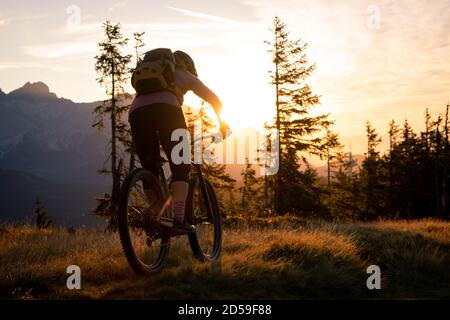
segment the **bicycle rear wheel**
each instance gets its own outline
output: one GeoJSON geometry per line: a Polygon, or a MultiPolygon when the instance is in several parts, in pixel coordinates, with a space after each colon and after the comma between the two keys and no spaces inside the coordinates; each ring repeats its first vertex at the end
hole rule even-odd
{"type": "Polygon", "coordinates": [[[134,271],[139,274],[152,274],[161,270],[168,255],[170,244],[170,237],[164,231],[159,224],[155,222],[155,217],[160,206],[165,200],[164,194],[157,178],[149,171],[145,169],[137,169],[128,175],[122,185],[118,214],[118,223],[120,239],[124,253],[128,262],[134,271]]]}
{"type": "Polygon", "coordinates": [[[188,222],[195,226],[196,232],[188,235],[191,248],[195,257],[201,261],[210,261],[217,260],[220,256],[222,236],[222,232],[220,212],[216,195],[214,190],[210,182],[204,179],[204,187],[202,187],[199,177],[195,177],[190,180],[189,187],[189,192],[186,205],[186,215],[188,222]]]}

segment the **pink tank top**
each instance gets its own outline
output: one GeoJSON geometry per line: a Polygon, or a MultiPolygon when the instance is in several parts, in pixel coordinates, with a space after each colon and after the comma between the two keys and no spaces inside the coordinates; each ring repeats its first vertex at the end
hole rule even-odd
{"type": "MultiPolygon", "coordinates": [[[[175,75],[175,82],[178,88],[184,91],[192,91],[202,99],[211,104],[215,103],[219,98],[195,76],[188,72],[181,70],[176,70],[175,75]]],[[[155,104],[167,104],[182,107],[176,96],[171,91],[162,91],[149,94],[136,96],[129,110],[129,114],[140,107],[155,104]]]]}

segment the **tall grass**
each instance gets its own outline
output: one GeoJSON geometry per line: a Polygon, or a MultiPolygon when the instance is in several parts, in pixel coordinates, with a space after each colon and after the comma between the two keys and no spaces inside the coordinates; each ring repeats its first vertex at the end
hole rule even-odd
{"type": "Polygon", "coordinates": [[[37,229],[31,227],[3,225],[0,229],[0,299],[98,299],[102,298],[127,299],[252,299],[381,298],[407,299],[414,298],[450,298],[450,223],[433,220],[418,221],[382,221],[364,224],[293,223],[259,226],[255,225],[235,224],[225,229],[223,239],[223,249],[220,262],[202,264],[194,260],[186,238],[182,237],[173,241],[168,263],[162,272],[152,277],[137,277],[128,266],[121,249],[118,235],[97,230],[37,229]],[[368,290],[366,286],[366,268],[373,263],[379,265],[382,271],[382,290],[368,290]],[[82,290],[67,290],[66,285],[66,268],[70,265],[79,265],[82,273],[82,290]]]}

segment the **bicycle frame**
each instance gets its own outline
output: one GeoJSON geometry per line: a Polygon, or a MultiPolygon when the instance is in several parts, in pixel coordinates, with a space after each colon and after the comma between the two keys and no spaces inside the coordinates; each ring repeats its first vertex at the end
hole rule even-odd
{"type": "MultiPolygon", "coordinates": [[[[165,199],[164,203],[160,211],[156,217],[156,221],[160,224],[167,227],[173,227],[173,218],[167,218],[163,216],[164,211],[170,209],[170,203],[172,197],[169,190],[170,176],[166,180],[162,166],[167,160],[161,158],[157,160],[161,163],[159,163],[159,171],[158,178],[162,187],[163,192],[165,199]]],[[[208,193],[204,177],[201,168],[201,164],[192,164],[193,169],[191,178],[195,176],[199,179],[199,184],[201,192],[204,197],[205,204],[208,217],[212,217],[212,211],[211,200],[208,193]]]]}
{"type": "MultiPolygon", "coordinates": [[[[165,210],[169,209],[172,196],[171,195],[169,189],[169,185],[171,181],[171,175],[166,179],[164,174],[163,165],[167,160],[161,157],[154,160],[158,162],[159,172],[158,177],[162,186],[164,196],[166,200],[156,219],[160,224],[171,227],[173,224],[173,218],[169,219],[161,216],[165,210]]],[[[208,217],[213,217],[211,200],[208,193],[204,177],[201,168],[201,164],[192,163],[191,178],[195,176],[199,179],[200,188],[201,192],[204,197],[205,204],[208,217]]],[[[211,135],[212,139],[213,137],[212,143],[214,142],[215,136],[211,135]]]]}
{"type": "Polygon", "coordinates": [[[209,198],[209,194],[207,191],[207,189],[204,177],[201,169],[201,165],[199,164],[195,164],[193,165],[194,169],[194,175],[196,175],[197,176],[199,180],[200,188],[202,194],[205,198],[204,199],[206,207],[208,217],[212,217],[212,208],[211,199],[209,198]]]}

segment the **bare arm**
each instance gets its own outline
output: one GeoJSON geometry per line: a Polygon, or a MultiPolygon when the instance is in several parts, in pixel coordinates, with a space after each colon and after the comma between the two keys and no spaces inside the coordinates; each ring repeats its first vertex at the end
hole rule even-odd
{"type": "Polygon", "coordinates": [[[232,133],[228,125],[221,119],[220,114],[222,107],[222,103],[216,94],[210,89],[205,85],[204,85],[202,81],[193,75],[189,74],[186,75],[187,89],[191,90],[199,97],[210,104],[214,110],[220,124],[220,130],[223,137],[225,137],[232,133]]]}
{"type": "Polygon", "coordinates": [[[201,80],[194,76],[192,76],[190,83],[190,89],[199,97],[210,104],[213,108],[218,118],[220,119],[220,113],[222,109],[222,103],[216,94],[205,85],[203,83],[201,80]]]}

